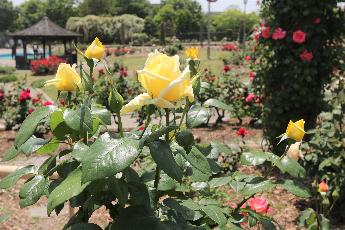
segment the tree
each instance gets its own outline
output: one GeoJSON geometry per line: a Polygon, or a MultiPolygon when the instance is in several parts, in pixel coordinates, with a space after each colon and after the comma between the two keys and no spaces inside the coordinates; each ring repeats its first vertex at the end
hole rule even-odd
{"type": "Polygon", "coordinates": [[[69,17],[77,16],[77,10],[75,6],[76,1],[74,0],[47,0],[46,15],[53,21],[59,25],[63,27],[65,27],[67,21],[69,17]]]}
{"type": "Polygon", "coordinates": [[[165,31],[173,31],[174,35],[178,37],[183,37],[183,34],[187,32],[197,32],[201,29],[199,23],[202,17],[201,9],[201,5],[197,2],[193,0],[167,0],[162,2],[162,6],[156,14],[154,19],[159,23],[165,23],[165,31]]]}
{"type": "Polygon", "coordinates": [[[83,1],[79,6],[80,16],[93,15],[104,15],[111,14],[113,10],[113,5],[112,0],[96,0],[98,1],[92,0],[83,0],[83,1]]]}
{"type": "Polygon", "coordinates": [[[230,9],[228,10],[223,12],[212,17],[212,24],[216,32],[220,32],[221,36],[225,36],[233,40],[235,40],[238,38],[240,26],[242,21],[245,19],[246,21],[246,34],[248,34],[252,30],[253,26],[259,22],[259,16],[255,13],[248,14],[244,15],[245,14],[241,11],[237,9],[230,9]]]}
{"type": "Polygon", "coordinates": [[[46,6],[46,2],[41,0],[29,0],[21,4],[18,8],[18,17],[15,23],[16,27],[16,29],[22,29],[32,25],[40,20],[45,14],[46,6]]]}
{"type": "Polygon", "coordinates": [[[136,15],[139,17],[144,18],[149,15],[149,14],[151,10],[151,4],[146,0],[114,0],[113,3],[113,13],[117,15],[127,14],[131,14],[136,15]]]}
{"type": "Polygon", "coordinates": [[[0,13],[1,11],[0,18],[0,32],[5,31],[8,29],[12,30],[11,29],[13,22],[16,16],[16,12],[11,1],[7,0],[1,0],[0,3],[0,13]]]}

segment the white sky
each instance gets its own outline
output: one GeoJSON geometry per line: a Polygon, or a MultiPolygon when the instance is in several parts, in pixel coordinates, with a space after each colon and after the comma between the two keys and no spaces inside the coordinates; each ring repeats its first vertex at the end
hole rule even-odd
{"type": "MultiPolygon", "coordinates": [[[[217,12],[223,11],[230,7],[231,6],[236,6],[240,8],[241,9],[243,9],[243,0],[219,0],[216,2],[211,4],[211,10],[217,12]]],[[[256,0],[248,0],[247,9],[248,12],[258,11],[258,7],[256,5],[256,0]]],[[[202,6],[204,11],[206,12],[207,10],[207,0],[197,0],[202,6]]],[[[13,5],[18,5],[21,3],[25,2],[27,0],[13,0],[11,1],[15,4],[13,5]]],[[[149,0],[150,2],[154,3],[158,3],[161,1],[159,0],[149,0]]]]}

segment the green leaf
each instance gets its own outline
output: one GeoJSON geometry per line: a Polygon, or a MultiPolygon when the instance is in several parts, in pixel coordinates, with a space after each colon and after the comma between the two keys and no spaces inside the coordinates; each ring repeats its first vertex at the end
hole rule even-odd
{"type": "Polygon", "coordinates": [[[79,167],[72,172],[68,175],[68,177],[57,186],[50,194],[48,200],[47,209],[48,215],[59,205],[64,203],[66,201],[75,196],[79,194],[86,188],[89,183],[81,184],[82,171],[79,167]]]}
{"type": "Polygon", "coordinates": [[[54,135],[57,140],[65,140],[67,135],[72,134],[72,136],[76,136],[77,135],[75,131],[68,126],[67,125],[64,120],[62,111],[56,111],[52,113],[50,119],[50,127],[54,135]]]}
{"type": "Polygon", "coordinates": [[[124,103],[124,99],[123,98],[114,87],[111,87],[111,90],[108,99],[108,104],[111,112],[115,113],[119,113],[122,108],[124,103]]]}
{"type": "Polygon", "coordinates": [[[20,150],[21,151],[27,156],[34,152],[40,148],[44,145],[48,143],[49,140],[41,139],[43,138],[38,138],[34,136],[31,136],[26,142],[21,145],[20,150]]]}
{"type": "MultiPolygon", "coordinates": [[[[54,167],[56,166],[56,156],[52,156],[50,157],[39,167],[38,172],[38,173],[42,175],[47,176],[46,174],[54,167]]],[[[50,176],[49,174],[48,176],[50,176]]]]}
{"type": "Polygon", "coordinates": [[[241,193],[246,197],[249,197],[254,194],[259,193],[271,190],[274,186],[275,188],[275,184],[272,183],[272,181],[268,180],[253,184],[246,184],[246,185],[243,189],[241,193]]]}
{"type": "Polygon", "coordinates": [[[99,226],[95,224],[91,223],[77,223],[79,224],[75,224],[67,228],[66,230],[101,230],[103,229],[99,226]]]}
{"type": "Polygon", "coordinates": [[[225,177],[213,178],[210,182],[209,180],[209,184],[210,188],[213,188],[222,186],[227,184],[233,179],[229,176],[225,177]]]}
{"type": "Polygon", "coordinates": [[[4,156],[2,160],[4,161],[8,161],[13,159],[21,152],[14,146],[12,146],[7,152],[4,156]]]}
{"type": "Polygon", "coordinates": [[[167,175],[179,182],[182,182],[182,171],[178,165],[177,164],[175,160],[169,145],[166,141],[160,140],[158,140],[153,142],[149,143],[149,147],[151,155],[154,160],[159,168],[163,170],[167,175]]]}
{"type": "Polygon", "coordinates": [[[23,208],[31,205],[36,203],[45,192],[46,191],[50,181],[41,175],[37,175],[31,179],[22,186],[20,191],[19,193],[19,197],[21,198],[19,202],[21,208],[23,208]]]}
{"type": "Polygon", "coordinates": [[[14,172],[10,174],[0,181],[0,188],[2,189],[6,189],[14,185],[22,176],[35,173],[36,169],[37,168],[33,165],[28,165],[28,166],[18,169],[14,172]]]}
{"type": "Polygon", "coordinates": [[[111,125],[111,113],[104,107],[100,105],[96,104],[92,104],[91,108],[91,112],[92,116],[96,116],[97,117],[101,120],[104,125],[111,125]]]}
{"type": "Polygon", "coordinates": [[[207,122],[210,116],[209,111],[208,109],[203,107],[199,105],[193,105],[188,112],[187,117],[187,123],[189,127],[196,127],[207,122]]]}
{"type": "Polygon", "coordinates": [[[184,218],[184,219],[189,220],[194,220],[195,216],[195,211],[192,210],[186,207],[181,205],[175,200],[171,198],[166,198],[165,200],[164,198],[163,204],[168,207],[172,209],[181,214],[184,218]]]}
{"type": "Polygon", "coordinates": [[[212,172],[210,166],[206,157],[194,146],[193,146],[189,154],[182,153],[185,158],[193,167],[206,174],[210,174],[211,176],[212,172]]]}
{"type": "Polygon", "coordinates": [[[263,164],[267,159],[269,157],[263,152],[258,151],[256,152],[246,152],[242,153],[241,158],[241,164],[246,165],[255,166],[263,164]]]}
{"type": "Polygon", "coordinates": [[[206,213],[205,214],[215,222],[218,224],[222,226],[226,224],[227,222],[227,220],[223,213],[223,211],[220,207],[212,205],[207,205],[209,206],[203,206],[202,205],[201,210],[206,213]]]}
{"type": "Polygon", "coordinates": [[[306,174],[306,172],[304,168],[296,161],[293,160],[286,156],[280,161],[279,161],[278,157],[272,159],[272,163],[277,167],[283,172],[285,173],[286,172],[292,176],[295,177],[305,178],[306,174]]]}
{"type": "Polygon", "coordinates": [[[39,122],[51,114],[51,106],[44,106],[46,107],[42,107],[35,110],[25,119],[17,133],[14,143],[14,145],[17,149],[29,139],[34,133],[39,122]]]}
{"type": "Polygon", "coordinates": [[[261,218],[260,221],[262,224],[265,230],[276,230],[276,228],[274,224],[273,225],[272,221],[267,219],[261,218]]]}
{"type": "Polygon", "coordinates": [[[226,104],[223,102],[219,100],[215,99],[209,99],[203,104],[206,106],[210,107],[210,106],[218,108],[224,110],[231,110],[231,107],[226,104]]]}
{"type": "Polygon", "coordinates": [[[178,132],[175,137],[178,144],[186,149],[190,148],[194,143],[194,137],[190,130],[184,130],[179,132],[178,132]]]}
{"type": "MultiPolygon", "coordinates": [[[[84,88],[86,91],[93,92],[93,80],[90,76],[90,75],[85,73],[84,75],[84,71],[81,63],[80,65],[80,74],[84,88]]],[[[92,65],[91,69],[90,69],[92,72],[93,68],[93,64],[94,66],[92,59],[90,60],[92,61],[88,61],[87,59],[87,64],[90,65],[88,64],[92,65]]]]}
{"type": "Polygon", "coordinates": [[[297,181],[289,180],[285,180],[282,182],[277,184],[284,189],[285,189],[295,195],[302,198],[309,198],[311,195],[307,188],[301,183],[297,181]]]}
{"type": "Polygon", "coordinates": [[[179,127],[174,125],[172,126],[162,127],[155,131],[149,135],[146,136],[140,140],[140,146],[144,146],[145,143],[149,143],[153,141],[157,140],[164,135],[178,128],[179,127]]]}
{"type": "Polygon", "coordinates": [[[82,165],[82,170],[83,174],[82,179],[83,183],[91,181],[113,175],[123,170],[133,163],[137,157],[139,153],[139,141],[128,138],[116,139],[110,139],[109,133],[105,133],[98,139],[92,144],[86,153],[82,155],[81,159],[82,165]]]}
{"type": "Polygon", "coordinates": [[[306,223],[306,220],[310,217],[312,213],[316,213],[315,212],[313,209],[309,208],[306,208],[308,209],[302,211],[299,218],[299,225],[300,227],[304,227],[306,223]]]}
{"type": "Polygon", "coordinates": [[[319,215],[321,216],[321,225],[320,223],[321,230],[330,230],[330,225],[331,227],[330,222],[330,220],[326,218],[323,214],[319,215]]]}
{"type": "Polygon", "coordinates": [[[38,154],[43,154],[54,153],[58,147],[59,145],[58,141],[56,137],[53,137],[49,142],[39,148],[36,152],[38,154]]]}
{"type": "Polygon", "coordinates": [[[84,108],[79,110],[66,109],[63,114],[63,118],[68,127],[76,131],[91,131],[93,126],[92,125],[91,113],[89,108],[87,107],[82,107],[84,108]]]}

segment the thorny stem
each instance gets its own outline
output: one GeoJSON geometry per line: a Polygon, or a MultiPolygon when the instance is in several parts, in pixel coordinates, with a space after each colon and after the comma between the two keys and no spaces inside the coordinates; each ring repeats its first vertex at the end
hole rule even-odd
{"type": "Polygon", "coordinates": [[[118,120],[118,132],[120,133],[120,137],[123,138],[124,137],[123,130],[122,121],[121,117],[120,112],[115,113],[117,114],[118,120]]]}

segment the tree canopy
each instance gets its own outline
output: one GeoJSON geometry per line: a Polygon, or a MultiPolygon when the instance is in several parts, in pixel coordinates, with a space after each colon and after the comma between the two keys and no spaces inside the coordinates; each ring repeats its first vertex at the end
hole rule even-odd
{"type": "Polygon", "coordinates": [[[1,0],[0,3],[0,13],[1,11],[0,18],[0,32],[5,30],[10,29],[16,16],[16,12],[11,1],[7,0],[1,0]]]}

